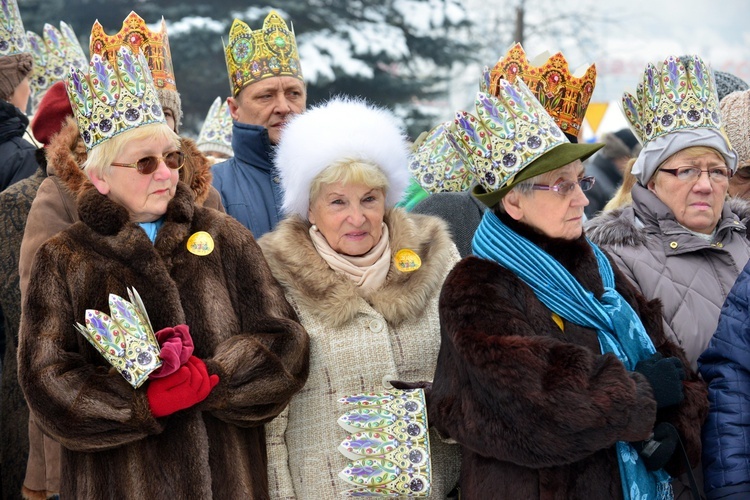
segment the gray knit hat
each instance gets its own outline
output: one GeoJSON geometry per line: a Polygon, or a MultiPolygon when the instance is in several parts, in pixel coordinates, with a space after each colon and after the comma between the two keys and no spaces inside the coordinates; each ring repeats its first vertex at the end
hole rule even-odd
{"type": "Polygon", "coordinates": [[[173,113],[175,121],[175,132],[179,133],[179,128],[181,124],[182,118],[181,99],[178,91],[162,88],[157,88],[156,90],[159,101],[163,108],[170,109],[173,113]]]}
{"type": "Polygon", "coordinates": [[[733,92],[748,90],[750,87],[745,81],[736,76],[726,72],[718,71],[714,71],[714,75],[716,84],[719,101],[723,100],[725,96],[733,92]]]}
{"type": "Polygon", "coordinates": [[[739,156],[739,164],[744,165],[750,161],[750,90],[732,92],[721,100],[720,107],[722,118],[726,133],[729,138],[731,144],[739,156]]]}

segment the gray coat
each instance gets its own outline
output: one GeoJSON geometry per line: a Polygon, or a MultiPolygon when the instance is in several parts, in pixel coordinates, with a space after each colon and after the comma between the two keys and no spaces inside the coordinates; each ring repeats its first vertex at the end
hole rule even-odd
{"type": "Polygon", "coordinates": [[[700,238],[678,223],[670,209],[646,188],[636,184],[632,189],[633,204],[601,215],[586,224],[586,232],[590,239],[608,251],[626,276],[630,278],[647,299],[658,298],[663,302],[665,333],[678,341],[685,351],[693,369],[716,329],[721,308],[737,277],[750,257],[750,242],[747,237],[747,221],[750,216],[750,206],[742,200],[734,199],[726,203],[712,243],[700,238]]]}

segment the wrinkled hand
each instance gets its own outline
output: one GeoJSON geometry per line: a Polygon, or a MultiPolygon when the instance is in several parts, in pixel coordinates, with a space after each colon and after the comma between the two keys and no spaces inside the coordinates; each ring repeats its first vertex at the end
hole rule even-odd
{"type": "Polygon", "coordinates": [[[163,378],[176,372],[181,366],[185,364],[194,352],[194,345],[187,325],[182,324],[174,327],[168,327],[158,331],[155,335],[160,345],[161,349],[159,356],[162,361],[162,366],[157,369],[149,375],[149,379],[154,379],[163,378]]]}
{"type": "Polygon", "coordinates": [[[163,417],[184,409],[189,408],[204,400],[219,381],[218,375],[208,375],[205,363],[195,356],[190,356],[186,363],[179,367],[177,371],[170,375],[150,381],[147,390],[147,395],[152,414],[156,417],[163,417]]]}
{"type": "Polygon", "coordinates": [[[643,460],[645,465],[648,470],[653,471],[664,468],[667,464],[676,450],[679,443],[679,433],[673,425],[666,422],[661,422],[654,429],[653,436],[649,439],[632,444],[643,460]]]}
{"type": "Polygon", "coordinates": [[[634,370],[640,373],[646,377],[653,390],[654,396],[657,403],[657,410],[678,404],[684,399],[683,387],[682,383],[686,376],[683,364],[678,358],[673,357],[665,358],[659,353],[655,353],[652,357],[638,362],[634,370]]]}

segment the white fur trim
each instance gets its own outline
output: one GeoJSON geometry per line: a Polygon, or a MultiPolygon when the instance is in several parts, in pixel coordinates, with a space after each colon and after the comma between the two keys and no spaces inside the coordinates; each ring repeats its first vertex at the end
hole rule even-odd
{"type": "Polygon", "coordinates": [[[347,158],[367,160],[380,166],[387,178],[389,185],[386,195],[386,207],[392,207],[401,199],[409,182],[408,161],[409,149],[405,134],[396,117],[388,110],[376,107],[360,98],[336,97],[325,103],[295,117],[284,129],[277,147],[274,162],[280,174],[284,197],[282,210],[289,214],[297,214],[306,220],[308,215],[310,187],[314,178],[326,168],[337,161],[347,158]]]}

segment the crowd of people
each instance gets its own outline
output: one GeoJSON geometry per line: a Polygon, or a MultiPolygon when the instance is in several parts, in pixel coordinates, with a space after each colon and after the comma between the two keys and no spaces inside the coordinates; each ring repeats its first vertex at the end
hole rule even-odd
{"type": "Polygon", "coordinates": [[[750,236],[750,88],[738,77],[714,70],[699,55],[671,55],[646,67],[635,94],[624,92],[622,102],[629,128],[603,135],[600,143],[578,142],[596,82],[595,64],[573,75],[562,53],[530,58],[517,43],[482,73],[474,104],[411,143],[395,113],[359,96],[335,96],[310,108],[295,33],[275,10],[255,29],[235,18],[224,46],[231,93],[213,102],[197,141],[180,135],[182,110],[165,23],[154,31],[133,11],[114,35],[93,23],[88,58],[69,25],[45,26],[44,37],[25,31],[15,0],[8,0],[0,26],[0,331],[2,374],[0,413],[0,494],[5,499],[100,498],[332,499],[344,495],[478,499],[505,498],[740,499],[750,495],[750,236]],[[366,409],[345,411],[344,404],[355,400],[366,409]]]}

